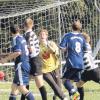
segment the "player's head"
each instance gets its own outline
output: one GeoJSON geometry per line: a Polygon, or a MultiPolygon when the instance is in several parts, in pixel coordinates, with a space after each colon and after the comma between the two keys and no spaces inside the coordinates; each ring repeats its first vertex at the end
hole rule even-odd
{"type": "Polygon", "coordinates": [[[24,24],[25,28],[31,28],[32,30],[33,24],[33,20],[30,18],[28,18],[26,19],[24,24]]]}
{"type": "Polygon", "coordinates": [[[72,25],[72,29],[75,31],[80,31],[82,27],[82,25],[79,20],[78,20],[74,21],[74,23],[72,25]]]}
{"type": "Polygon", "coordinates": [[[86,42],[90,43],[90,38],[89,34],[85,33],[87,32],[82,32],[82,34],[84,37],[86,41],[86,42]]]}
{"type": "Polygon", "coordinates": [[[41,29],[38,34],[41,41],[42,40],[47,40],[48,36],[48,31],[45,29],[41,29]]]}
{"type": "Polygon", "coordinates": [[[16,34],[20,32],[19,26],[17,25],[12,25],[11,24],[10,29],[11,34],[16,34]]]}

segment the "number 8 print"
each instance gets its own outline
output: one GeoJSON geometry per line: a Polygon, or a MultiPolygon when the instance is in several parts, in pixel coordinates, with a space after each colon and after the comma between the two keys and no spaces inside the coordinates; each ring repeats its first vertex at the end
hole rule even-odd
{"type": "Polygon", "coordinates": [[[75,51],[78,53],[82,52],[81,51],[81,46],[80,42],[76,42],[75,45],[75,51]]]}

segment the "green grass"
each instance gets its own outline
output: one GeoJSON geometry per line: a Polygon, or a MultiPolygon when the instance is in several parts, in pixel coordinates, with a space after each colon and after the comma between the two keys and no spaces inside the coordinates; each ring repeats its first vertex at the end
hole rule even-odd
{"type": "Polygon", "coordinates": [[[88,82],[84,85],[85,89],[85,100],[100,100],[100,84],[95,83],[91,81],[92,82],[88,82]]]}
{"type": "MultiPolygon", "coordinates": [[[[96,83],[92,82],[88,82],[84,85],[85,89],[85,100],[100,100],[100,85],[96,83]]],[[[10,92],[11,83],[5,82],[0,82],[0,100],[8,100],[10,92]]],[[[35,93],[35,100],[42,100],[39,92],[34,82],[31,82],[30,85],[30,89],[33,93],[34,95],[35,93]]],[[[45,83],[48,94],[48,100],[52,100],[52,98],[53,94],[52,96],[53,92],[52,89],[45,83]]],[[[66,95],[68,96],[68,92],[64,89],[64,86],[63,89],[66,95]]],[[[17,100],[21,100],[19,99],[20,97],[20,95],[18,95],[17,100]]],[[[58,100],[60,100],[59,98],[58,100]]]]}

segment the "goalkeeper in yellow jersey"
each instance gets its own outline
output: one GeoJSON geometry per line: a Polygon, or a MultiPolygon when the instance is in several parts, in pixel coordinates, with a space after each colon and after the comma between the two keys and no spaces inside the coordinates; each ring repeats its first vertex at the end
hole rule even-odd
{"type": "Polygon", "coordinates": [[[56,44],[54,43],[56,42],[50,41],[48,39],[48,31],[46,29],[42,29],[42,31],[41,29],[39,33],[40,47],[40,56],[43,64],[42,68],[43,76],[44,80],[48,83],[53,90],[55,95],[53,96],[53,100],[56,100],[56,96],[57,96],[62,100],[67,100],[67,99],[64,94],[62,90],[61,89],[61,81],[60,77],[59,64],[59,50],[56,44]]]}

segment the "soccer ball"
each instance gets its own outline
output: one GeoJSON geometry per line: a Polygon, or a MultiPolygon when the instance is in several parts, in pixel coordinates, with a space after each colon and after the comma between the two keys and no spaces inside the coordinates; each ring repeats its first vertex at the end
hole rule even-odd
{"type": "Polygon", "coordinates": [[[0,81],[3,80],[4,80],[4,76],[5,76],[4,72],[0,71],[0,81]]]}

